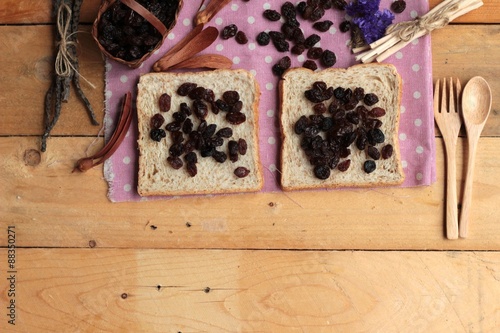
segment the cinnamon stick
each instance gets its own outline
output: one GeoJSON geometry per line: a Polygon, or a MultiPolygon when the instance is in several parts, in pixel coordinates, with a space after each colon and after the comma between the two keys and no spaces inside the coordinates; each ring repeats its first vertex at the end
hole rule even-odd
{"type": "Polygon", "coordinates": [[[228,69],[232,67],[233,63],[231,60],[224,56],[215,54],[205,54],[203,55],[199,55],[183,61],[170,67],[171,70],[176,69],[180,69],[184,68],[189,69],[197,69],[201,68],[216,69],[228,69]]]}

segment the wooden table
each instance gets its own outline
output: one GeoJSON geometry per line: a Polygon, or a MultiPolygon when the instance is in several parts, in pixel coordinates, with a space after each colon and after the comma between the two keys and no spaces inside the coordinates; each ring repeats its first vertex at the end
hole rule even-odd
{"type": "MultiPolygon", "coordinates": [[[[500,332],[500,84],[500,0],[485,0],[485,6],[432,33],[433,77],[458,76],[463,83],[477,74],[489,80],[493,93],[493,109],[479,144],[469,239],[452,241],[444,239],[444,149],[441,135],[436,136],[438,183],[423,188],[249,194],[209,198],[189,198],[172,201],[110,204],[101,166],[81,175],[70,170],[92,143],[95,151],[104,143],[98,127],[90,125],[85,111],[73,93],[39,162],[26,152],[39,149],[39,137],[42,132],[44,94],[50,82],[53,20],[50,16],[51,0],[4,0],[0,2],[0,60],[2,71],[0,78],[0,240],[1,332],[448,332],[500,332]],[[9,246],[15,231],[14,269],[9,269],[9,246]],[[15,326],[8,323],[10,313],[15,313],[15,326]],[[7,309],[14,300],[15,310],[7,309]]],[[[97,90],[86,89],[99,117],[103,119],[103,60],[88,31],[97,11],[99,0],[85,0],[79,37],[81,74],[97,85],[97,90]]],[[[463,164],[467,151],[463,134],[459,140],[459,165],[463,164]]],[[[460,194],[463,186],[463,167],[458,168],[460,194]]]]}

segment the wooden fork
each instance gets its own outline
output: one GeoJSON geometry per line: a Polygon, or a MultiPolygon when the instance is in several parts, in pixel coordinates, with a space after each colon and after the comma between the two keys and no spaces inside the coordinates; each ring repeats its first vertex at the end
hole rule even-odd
{"type": "Polygon", "coordinates": [[[459,132],[462,124],[462,120],[460,112],[459,95],[460,97],[461,87],[459,79],[449,78],[447,87],[447,79],[437,80],[434,89],[434,114],[435,120],[442,134],[445,144],[447,158],[446,167],[447,171],[446,210],[446,233],[448,239],[458,239],[458,216],[456,178],[456,149],[459,132]]]}

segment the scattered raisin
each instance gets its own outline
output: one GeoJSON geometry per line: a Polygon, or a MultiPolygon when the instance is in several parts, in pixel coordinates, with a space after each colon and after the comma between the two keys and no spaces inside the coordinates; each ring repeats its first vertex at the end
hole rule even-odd
{"type": "Polygon", "coordinates": [[[197,163],[197,155],[196,153],[192,151],[193,152],[188,152],[188,153],[184,155],[184,158],[187,163],[197,163]]]}
{"type": "Polygon", "coordinates": [[[205,88],[201,86],[200,86],[191,90],[188,95],[189,97],[190,98],[194,100],[198,99],[201,100],[206,98],[206,96],[207,92],[205,88]]]}
{"type": "Polygon", "coordinates": [[[183,133],[188,134],[193,130],[193,124],[191,119],[189,118],[185,120],[182,126],[182,131],[183,133]]]}
{"type": "Polygon", "coordinates": [[[275,10],[268,9],[263,12],[263,16],[267,19],[271,21],[279,21],[281,18],[281,14],[275,10]]]}
{"type": "Polygon", "coordinates": [[[230,140],[227,145],[228,149],[229,158],[231,162],[235,162],[238,161],[238,145],[237,141],[233,140],[230,140]]]}
{"type": "Polygon", "coordinates": [[[152,129],[150,132],[150,138],[155,141],[160,142],[162,138],[166,137],[166,132],[162,129],[152,129]]]}
{"type": "Polygon", "coordinates": [[[312,12],[309,18],[310,21],[315,22],[319,20],[324,16],[325,12],[325,10],[324,9],[320,7],[316,7],[312,12]]]}
{"type": "Polygon", "coordinates": [[[378,96],[372,93],[367,93],[369,94],[366,94],[363,100],[364,102],[367,106],[371,106],[375,104],[379,101],[378,96]]]}
{"type": "Polygon", "coordinates": [[[307,57],[310,59],[318,59],[322,56],[323,52],[323,49],[319,47],[312,47],[308,50],[307,55],[307,57]]]}
{"type": "Polygon", "coordinates": [[[228,112],[230,109],[229,105],[224,101],[220,99],[219,99],[215,102],[215,106],[220,110],[223,111],[228,112]]]}
{"type": "Polygon", "coordinates": [[[200,100],[194,100],[193,103],[193,111],[196,116],[200,119],[205,119],[208,114],[208,108],[206,104],[200,100]]]}
{"type": "Polygon", "coordinates": [[[244,167],[238,167],[234,170],[234,174],[239,178],[243,178],[247,176],[250,172],[251,171],[244,167]]]}
{"type": "Polygon", "coordinates": [[[331,171],[330,172],[330,167],[326,165],[316,165],[314,168],[314,175],[319,179],[324,180],[328,178],[329,178],[331,171]]]}
{"type": "Polygon", "coordinates": [[[344,33],[349,31],[351,27],[351,23],[348,21],[344,21],[340,24],[339,29],[340,31],[344,33]]]}
{"type": "Polygon", "coordinates": [[[386,144],[381,150],[381,156],[383,159],[387,159],[391,157],[393,154],[394,147],[390,144],[386,144]]]}
{"type": "Polygon", "coordinates": [[[221,35],[222,39],[227,40],[235,36],[238,31],[238,27],[234,24],[227,25],[229,26],[224,27],[221,33],[221,35]]]}
{"type": "Polygon", "coordinates": [[[159,105],[160,111],[164,112],[168,112],[171,108],[171,96],[165,93],[161,95],[159,99],[159,105]]]}
{"type": "Polygon", "coordinates": [[[377,143],[383,143],[385,140],[385,136],[383,132],[378,128],[372,128],[374,129],[370,129],[367,134],[369,140],[374,142],[377,143]]]}
{"type": "Polygon", "coordinates": [[[181,159],[177,156],[169,156],[168,158],[167,156],[167,161],[170,165],[173,168],[177,170],[181,168],[183,165],[183,163],[181,159]]]}
{"type": "Polygon", "coordinates": [[[281,76],[286,70],[290,68],[291,64],[291,60],[289,56],[286,56],[282,58],[274,65],[273,64],[272,70],[273,74],[277,76],[281,76]]]}
{"type": "Polygon", "coordinates": [[[363,88],[359,87],[358,87],[354,89],[353,93],[353,97],[354,97],[357,102],[358,100],[358,102],[363,100],[365,95],[364,90],[363,88]]]}
{"type": "Polygon", "coordinates": [[[351,161],[352,160],[348,159],[343,161],[339,163],[338,162],[337,168],[339,171],[344,172],[348,170],[350,166],[351,161]]]}
{"type": "Polygon", "coordinates": [[[297,4],[296,9],[299,14],[303,15],[304,12],[307,5],[306,1],[302,1],[297,4]]]}
{"type": "Polygon", "coordinates": [[[248,39],[246,35],[243,31],[238,31],[235,37],[236,42],[243,45],[244,43],[245,45],[248,41],[248,39]]]}
{"type": "Polygon", "coordinates": [[[184,113],[188,116],[189,116],[193,113],[192,112],[190,108],[187,104],[183,102],[183,103],[180,104],[180,111],[182,111],[184,113]]]}
{"type": "Polygon", "coordinates": [[[313,109],[316,114],[322,114],[326,113],[327,109],[324,103],[319,103],[314,105],[313,109]]]}
{"type": "Polygon", "coordinates": [[[303,67],[306,68],[310,69],[310,70],[314,71],[318,68],[316,63],[312,60],[307,60],[303,63],[303,67]]]}
{"type": "Polygon", "coordinates": [[[223,127],[225,128],[221,128],[215,135],[223,138],[230,138],[233,134],[233,133],[232,129],[228,127],[223,127]]]}
{"type": "Polygon", "coordinates": [[[394,1],[391,5],[391,9],[393,12],[398,14],[403,12],[406,8],[406,2],[403,0],[396,0],[398,1],[394,1]]]}
{"type": "Polygon", "coordinates": [[[313,28],[321,32],[325,32],[328,31],[333,24],[333,22],[329,20],[324,20],[326,21],[317,22],[313,24],[313,28]]]}
{"type": "Polygon", "coordinates": [[[329,50],[326,50],[322,53],[321,58],[321,63],[326,67],[332,67],[336,62],[336,57],[335,53],[329,50]]]}
{"type": "Polygon", "coordinates": [[[157,129],[161,127],[165,120],[163,116],[161,114],[157,113],[150,119],[150,127],[153,129],[157,129]]]}
{"type": "Polygon", "coordinates": [[[316,44],[321,40],[321,38],[320,36],[316,34],[313,34],[311,35],[305,39],[304,44],[305,48],[308,49],[312,47],[316,44]]]}
{"type": "Polygon", "coordinates": [[[367,153],[368,157],[372,158],[374,160],[379,160],[381,156],[381,154],[377,148],[373,146],[369,146],[367,149],[367,153]]]}
{"type": "Polygon", "coordinates": [[[232,112],[238,112],[242,110],[243,106],[243,102],[241,101],[237,101],[237,102],[229,106],[229,111],[232,112]]]}
{"type": "Polygon", "coordinates": [[[248,146],[246,140],[245,140],[241,138],[238,141],[238,153],[241,155],[245,155],[247,151],[248,146]]]}
{"type": "Polygon", "coordinates": [[[230,123],[234,125],[238,125],[246,121],[246,115],[240,112],[228,112],[226,115],[226,120],[230,123]]]}
{"type": "Polygon", "coordinates": [[[258,44],[262,46],[265,46],[269,44],[270,40],[270,38],[269,34],[265,32],[262,32],[258,34],[256,39],[258,44]]]}
{"type": "Polygon", "coordinates": [[[186,168],[188,173],[191,177],[195,177],[197,174],[197,168],[196,163],[187,163],[186,168]]]}
{"type": "Polygon", "coordinates": [[[296,10],[294,5],[289,1],[286,1],[281,7],[281,14],[285,19],[289,21],[293,21],[296,17],[296,10]]]}
{"type": "Polygon", "coordinates": [[[206,138],[210,138],[211,137],[215,134],[217,127],[217,125],[215,124],[211,124],[206,127],[207,128],[203,131],[202,136],[202,137],[206,138]]]}
{"type": "Polygon", "coordinates": [[[271,31],[270,30],[269,35],[273,44],[277,50],[277,51],[282,52],[290,51],[289,50],[289,44],[285,39],[285,37],[283,33],[275,31],[271,31]]]}
{"type": "Polygon", "coordinates": [[[305,48],[303,44],[296,44],[291,48],[290,52],[296,55],[301,55],[305,50],[305,48]]]}
{"type": "Polygon", "coordinates": [[[384,116],[386,113],[385,109],[378,107],[374,107],[367,113],[369,117],[378,118],[384,116]]]}
{"type": "Polygon", "coordinates": [[[308,118],[304,115],[302,115],[297,121],[294,126],[294,130],[297,135],[303,134],[309,123],[308,118]]]}
{"type": "Polygon", "coordinates": [[[239,101],[240,99],[239,93],[236,91],[233,90],[229,91],[225,91],[222,96],[223,99],[227,104],[232,105],[239,101]]]}
{"type": "Polygon", "coordinates": [[[198,86],[196,85],[198,84],[194,83],[187,82],[180,85],[177,90],[177,94],[181,96],[187,96],[191,90],[195,89],[198,86]]]}
{"type": "Polygon", "coordinates": [[[184,112],[180,111],[177,111],[172,114],[173,119],[178,122],[181,123],[185,121],[187,117],[187,116],[184,112]]]}
{"type": "Polygon", "coordinates": [[[346,5],[347,7],[347,2],[344,0],[333,0],[332,2],[334,7],[339,10],[345,10],[346,5]]]}
{"type": "Polygon", "coordinates": [[[376,163],[372,160],[368,160],[364,162],[363,167],[364,171],[369,174],[370,173],[372,173],[376,168],[376,163]]]}
{"type": "Polygon", "coordinates": [[[212,156],[212,158],[216,161],[220,163],[224,163],[227,159],[227,154],[221,151],[215,150],[214,149],[212,156]]]}

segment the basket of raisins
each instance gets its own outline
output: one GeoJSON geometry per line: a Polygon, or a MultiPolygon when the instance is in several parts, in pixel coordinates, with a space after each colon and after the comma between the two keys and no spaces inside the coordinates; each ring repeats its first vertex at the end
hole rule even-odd
{"type": "Polygon", "coordinates": [[[132,68],[137,68],[162,45],[170,30],[174,27],[183,4],[183,0],[103,0],[93,25],[92,34],[102,53],[111,58],[132,68]]]}

